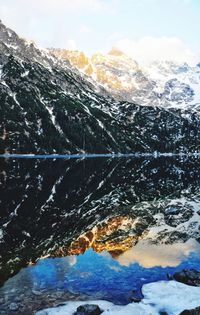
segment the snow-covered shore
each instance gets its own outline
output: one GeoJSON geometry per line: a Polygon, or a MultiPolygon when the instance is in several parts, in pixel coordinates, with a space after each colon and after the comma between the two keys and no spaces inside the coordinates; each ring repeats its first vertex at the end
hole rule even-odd
{"type": "Polygon", "coordinates": [[[100,300],[98,301],[68,301],[64,305],[53,308],[46,309],[42,311],[37,312],[36,315],[73,315],[76,310],[78,306],[86,304],[95,304],[99,306],[103,312],[102,315],[130,315],[134,314],[141,315],[158,315],[162,312],[165,312],[169,315],[179,315],[183,310],[197,308],[200,304],[200,287],[189,286],[185,284],[177,282],[173,280],[171,281],[161,281],[144,285],[142,289],[142,292],[144,296],[143,300],[139,303],[131,303],[127,305],[123,306],[114,304],[109,302],[100,300]]]}

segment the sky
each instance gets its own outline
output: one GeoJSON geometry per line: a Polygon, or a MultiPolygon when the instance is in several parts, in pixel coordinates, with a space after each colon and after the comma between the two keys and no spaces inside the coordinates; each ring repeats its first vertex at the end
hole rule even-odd
{"type": "Polygon", "coordinates": [[[74,49],[83,51],[88,55],[98,52],[107,53],[112,47],[116,47],[132,57],[139,62],[148,62],[154,60],[171,60],[193,64],[200,62],[200,0],[0,0],[0,17],[4,24],[17,32],[20,36],[35,41],[40,47],[56,47],[70,49],[74,49]]]}

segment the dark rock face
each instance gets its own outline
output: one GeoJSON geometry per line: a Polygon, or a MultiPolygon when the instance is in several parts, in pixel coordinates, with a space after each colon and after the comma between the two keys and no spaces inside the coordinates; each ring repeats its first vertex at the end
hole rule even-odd
{"type": "Polygon", "coordinates": [[[197,308],[190,310],[185,310],[179,314],[182,315],[200,315],[200,307],[197,307],[197,308]]]}
{"type": "Polygon", "coordinates": [[[84,305],[82,305],[77,308],[77,310],[74,315],[100,315],[102,312],[99,307],[98,305],[86,304],[84,305]]]}
{"type": "Polygon", "coordinates": [[[175,206],[171,205],[165,209],[164,218],[166,223],[170,226],[175,227],[182,223],[186,222],[192,217],[193,213],[193,209],[191,209],[189,205],[185,204],[184,203],[184,207],[181,203],[179,205],[178,202],[175,206]]]}
{"type": "Polygon", "coordinates": [[[194,269],[190,269],[192,270],[184,270],[180,272],[175,273],[174,276],[173,276],[176,281],[181,282],[188,285],[195,286],[200,286],[200,272],[194,269]]]}
{"type": "Polygon", "coordinates": [[[167,100],[168,98],[169,102],[171,100],[178,103],[179,102],[183,100],[184,100],[187,102],[191,101],[194,94],[194,92],[190,86],[186,84],[178,82],[178,80],[177,79],[173,79],[166,82],[165,86],[165,90],[164,94],[167,100]],[[178,94],[177,92],[177,88],[179,88],[180,92],[178,94]]]}

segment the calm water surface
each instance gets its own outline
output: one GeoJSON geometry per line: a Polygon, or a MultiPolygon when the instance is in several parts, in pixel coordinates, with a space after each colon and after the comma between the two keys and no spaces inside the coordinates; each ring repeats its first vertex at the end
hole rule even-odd
{"type": "Polygon", "coordinates": [[[0,314],[11,314],[8,307],[12,301],[19,305],[18,314],[34,314],[34,310],[66,299],[93,298],[106,299],[119,304],[126,304],[136,296],[141,297],[141,287],[145,283],[166,279],[176,271],[185,268],[194,268],[200,271],[200,158],[192,157],[128,158],[113,158],[107,157],[84,159],[0,159],[0,310],[0,314]]]}

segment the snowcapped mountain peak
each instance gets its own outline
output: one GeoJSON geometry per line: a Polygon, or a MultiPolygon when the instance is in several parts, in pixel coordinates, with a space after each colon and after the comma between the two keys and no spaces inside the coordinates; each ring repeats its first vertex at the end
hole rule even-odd
{"type": "Polygon", "coordinates": [[[62,62],[63,60],[68,62],[74,69],[74,70],[77,69],[83,74],[85,74],[93,78],[93,66],[90,61],[88,57],[81,51],[73,50],[60,49],[54,48],[47,49],[51,54],[57,58],[62,62]]]}
{"type": "Polygon", "coordinates": [[[108,54],[96,53],[90,58],[79,52],[75,51],[69,52],[53,51],[57,56],[68,59],[72,65],[91,77],[98,83],[102,84],[116,99],[127,101],[133,101],[141,105],[149,105],[184,108],[188,106],[200,104],[200,73],[199,69],[200,65],[193,67],[184,62],[181,63],[169,60],[161,61],[155,61],[148,65],[144,66],[139,65],[135,60],[128,56],[114,46],[108,54]]]}
{"type": "Polygon", "coordinates": [[[15,51],[17,50],[19,51],[25,48],[25,46],[34,46],[36,50],[37,49],[37,45],[31,40],[24,39],[20,37],[11,29],[5,26],[1,20],[0,21],[0,40],[1,44],[3,44],[8,47],[7,48],[11,50],[14,49],[15,51]]]}
{"type": "Polygon", "coordinates": [[[0,22],[0,41],[4,43],[4,44],[9,46],[10,45],[16,45],[16,44],[19,39],[18,35],[12,30],[6,27],[2,22],[1,20],[0,22]]]}
{"type": "Polygon", "coordinates": [[[106,54],[105,55],[98,53],[93,55],[91,59],[91,62],[95,64],[93,65],[99,66],[103,64],[108,67],[113,67],[123,70],[126,68],[127,70],[131,68],[131,69],[136,68],[138,71],[138,63],[130,57],[119,50],[114,48],[112,48],[112,50],[106,54]]]}
{"type": "Polygon", "coordinates": [[[111,47],[113,48],[108,52],[108,55],[117,56],[124,56],[124,53],[122,51],[115,47],[111,47]]]}
{"type": "Polygon", "coordinates": [[[44,50],[40,49],[31,41],[26,40],[20,37],[12,30],[8,28],[1,22],[0,25],[0,50],[2,55],[7,56],[7,57],[11,55],[18,59],[19,60],[23,60],[25,59],[39,61],[37,62],[42,63],[44,55],[44,50]]]}
{"type": "Polygon", "coordinates": [[[3,58],[13,55],[15,57],[22,60],[26,59],[37,62],[41,64],[51,71],[52,66],[68,69],[77,73],[81,72],[83,76],[87,75],[89,82],[95,85],[97,90],[100,88],[104,88],[118,100],[128,101],[137,103],[141,105],[148,105],[184,108],[191,105],[195,106],[200,104],[200,62],[197,66],[193,67],[184,62],[180,63],[168,60],[164,61],[155,61],[147,66],[141,66],[133,59],[115,47],[114,46],[108,54],[96,53],[90,58],[80,51],[74,51],[62,49],[39,49],[33,41],[29,41],[19,37],[16,33],[8,28],[0,21],[0,46],[3,58]]]}
{"type": "Polygon", "coordinates": [[[152,62],[149,66],[146,67],[147,71],[150,69],[155,69],[155,71],[159,74],[166,76],[174,74],[175,75],[188,72],[190,70],[190,66],[185,62],[186,63],[179,63],[171,61],[167,61],[167,60],[165,61],[156,61],[152,62]]]}

